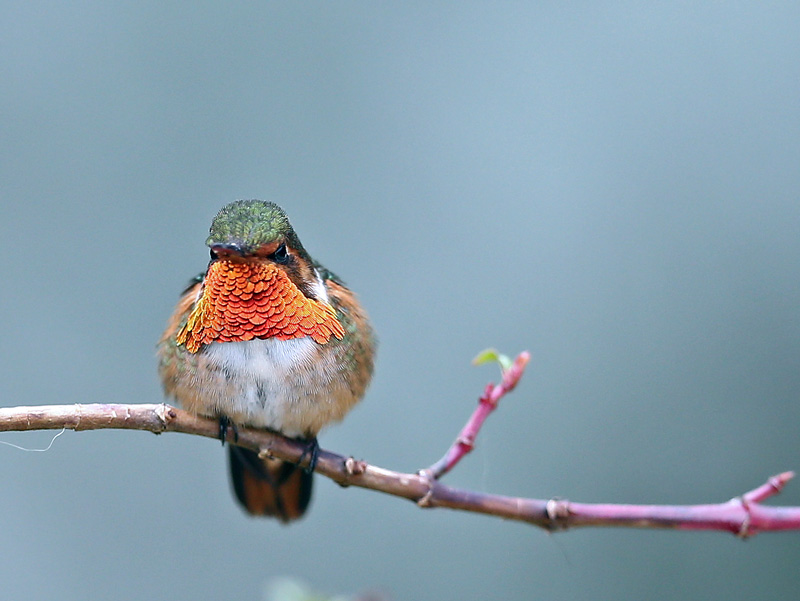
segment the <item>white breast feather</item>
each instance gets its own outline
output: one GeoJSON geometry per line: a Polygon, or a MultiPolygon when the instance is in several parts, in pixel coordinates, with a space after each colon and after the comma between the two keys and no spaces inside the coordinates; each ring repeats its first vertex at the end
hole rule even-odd
{"type": "MultiPolygon", "coordinates": [[[[212,413],[216,410],[239,423],[278,430],[289,436],[302,436],[309,432],[316,433],[323,425],[340,419],[355,400],[351,391],[339,374],[332,354],[319,354],[319,345],[308,337],[286,340],[269,339],[231,342],[211,343],[204,350],[204,358],[216,368],[220,385],[204,387],[206,396],[202,403],[212,413]],[[342,398],[350,401],[341,403],[342,398]]],[[[316,271],[317,279],[312,285],[314,293],[321,302],[330,302],[323,282],[316,271]]]]}

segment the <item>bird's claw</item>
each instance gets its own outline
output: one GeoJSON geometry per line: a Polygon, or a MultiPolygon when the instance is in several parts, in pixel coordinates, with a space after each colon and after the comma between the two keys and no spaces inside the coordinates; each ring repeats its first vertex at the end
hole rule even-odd
{"type": "Polygon", "coordinates": [[[238,431],[236,426],[234,422],[229,418],[225,416],[219,416],[219,439],[224,447],[227,437],[229,427],[232,430],[233,434],[234,443],[238,442],[238,431]]]}
{"type": "Polygon", "coordinates": [[[298,465],[301,465],[307,456],[309,456],[309,461],[307,466],[302,468],[308,474],[312,473],[315,469],[317,464],[319,451],[319,445],[316,437],[315,437],[308,441],[298,461],[298,465]]]}

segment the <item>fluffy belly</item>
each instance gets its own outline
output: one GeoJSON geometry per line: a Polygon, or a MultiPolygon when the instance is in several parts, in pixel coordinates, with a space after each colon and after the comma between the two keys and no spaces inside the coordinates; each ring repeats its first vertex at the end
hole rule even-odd
{"type": "Polygon", "coordinates": [[[322,427],[331,422],[340,420],[357,400],[334,359],[335,353],[323,352],[321,346],[308,337],[284,341],[272,339],[231,342],[211,343],[196,357],[197,365],[192,377],[177,387],[176,397],[187,410],[210,416],[225,416],[240,424],[273,429],[290,436],[314,437],[322,427]]]}

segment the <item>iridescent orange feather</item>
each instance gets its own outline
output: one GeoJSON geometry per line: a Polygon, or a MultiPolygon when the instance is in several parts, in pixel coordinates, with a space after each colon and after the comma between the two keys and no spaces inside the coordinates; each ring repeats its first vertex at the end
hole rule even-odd
{"type": "Polygon", "coordinates": [[[202,294],[176,338],[177,344],[184,344],[189,352],[196,353],[203,344],[270,338],[285,340],[308,336],[320,344],[327,343],[332,336],[342,340],[344,330],[330,305],[307,297],[298,289],[285,272],[272,263],[242,262],[220,260],[211,264],[205,279],[202,294]]]}

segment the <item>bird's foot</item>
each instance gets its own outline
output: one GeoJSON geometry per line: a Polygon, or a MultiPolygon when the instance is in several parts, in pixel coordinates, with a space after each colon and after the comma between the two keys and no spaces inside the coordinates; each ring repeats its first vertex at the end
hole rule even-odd
{"type": "Polygon", "coordinates": [[[312,473],[315,469],[318,461],[319,446],[316,436],[311,439],[306,441],[306,446],[303,451],[303,452],[298,461],[298,466],[302,465],[307,456],[310,458],[307,466],[302,469],[308,474],[312,473]]]}
{"type": "Polygon", "coordinates": [[[229,427],[232,430],[234,443],[238,442],[238,430],[235,423],[226,416],[219,416],[219,438],[223,446],[224,446],[227,439],[227,435],[229,427]]]}

